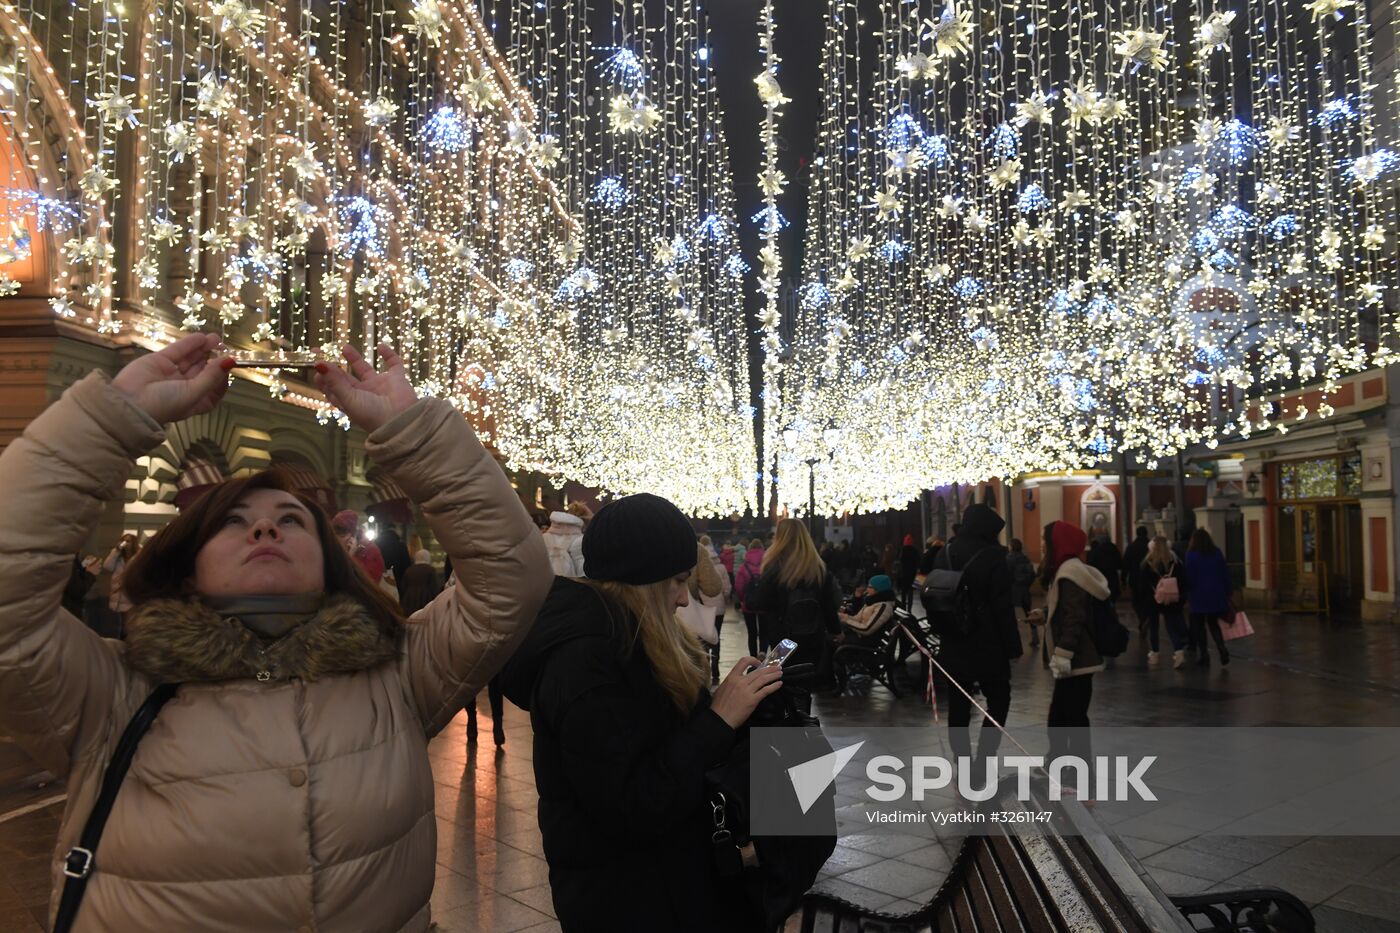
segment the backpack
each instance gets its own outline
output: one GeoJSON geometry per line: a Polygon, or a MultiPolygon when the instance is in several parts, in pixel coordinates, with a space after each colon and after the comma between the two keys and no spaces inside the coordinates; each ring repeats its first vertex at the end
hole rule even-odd
{"type": "Polygon", "coordinates": [[[810,639],[823,631],[823,606],[821,585],[804,585],[791,590],[788,594],[782,615],[782,634],[800,642],[804,636],[810,639]]]}
{"type": "Polygon", "coordinates": [[[1180,591],[1178,579],[1172,574],[1177,564],[1173,562],[1159,579],[1154,590],[1154,599],[1157,604],[1165,606],[1175,605],[1180,602],[1180,591]]]}
{"type": "Polygon", "coordinates": [[[1120,621],[1115,607],[1111,600],[1092,599],[1091,620],[1091,633],[1095,646],[1104,658],[1120,656],[1128,647],[1130,636],[1128,630],[1120,621]]]}
{"type": "Polygon", "coordinates": [[[971,592],[970,581],[964,576],[983,554],[996,551],[988,546],[974,555],[962,570],[934,569],[927,575],[921,595],[928,617],[949,633],[964,636],[970,633],[975,622],[976,599],[971,592]]]}

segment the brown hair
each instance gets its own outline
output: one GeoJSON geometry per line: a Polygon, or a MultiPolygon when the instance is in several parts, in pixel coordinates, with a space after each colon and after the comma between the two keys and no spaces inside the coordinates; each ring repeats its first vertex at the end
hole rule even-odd
{"type": "Polygon", "coordinates": [[[777,566],[777,580],[788,589],[804,584],[815,585],[823,582],[827,570],[804,523],[797,519],[788,518],[779,523],[773,544],[765,553],[762,563],[762,570],[766,572],[770,567],[777,566]]]}
{"type": "Polygon", "coordinates": [[[324,592],[328,595],[347,594],[361,604],[385,630],[402,623],[402,614],[393,600],[370,580],[337,540],[327,514],[317,502],[295,489],[286,475],[276,468],[252,475],[233,479],[214,486],[158,532],[126,567],[123,582],[126,595],[136,604],[158,598],[188,599],[192,594],[190,588],[198,552],[219,531],[225,517],[247,493],[257,490],[278,490],[294,496],[311,514],[323,554],[324,592]]]}

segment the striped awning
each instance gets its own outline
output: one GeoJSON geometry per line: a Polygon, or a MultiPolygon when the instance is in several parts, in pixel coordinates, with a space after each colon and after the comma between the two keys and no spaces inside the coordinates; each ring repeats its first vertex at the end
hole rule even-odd
{"type": "Polygon", "coordinates": [[[308,496],[316,501],[332,514],[336,511],[336,502],[333,489],[325,477],[307,465],[282,460],[274,459],[270,465],[289,479],[292,488],[308,496]]]}
{"type": "Polygon", "coordinates": [[[375,516],[379,520],[394,524],[405,524],[413,521],[412,505],[404,491],[390,478],[384,475],[371,476],[372,490],[366,512],[375,516]]]}
{"type": "Polygon", "coordinates": [[[174,500],[175,506],[180,509],[186,508],[211,488],[223,482],[226,478],[217,466],[201,458],[191,458],[185,462],[176,481],[176,494],[174,500]]]}

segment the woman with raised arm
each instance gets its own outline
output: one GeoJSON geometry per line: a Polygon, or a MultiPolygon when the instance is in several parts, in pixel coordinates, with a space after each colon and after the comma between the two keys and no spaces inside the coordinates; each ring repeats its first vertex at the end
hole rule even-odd
{"type": "Polygon", "coordinates": [[[316,380],[326,397],[369,434],[366,450],[421,507],[453,562],[458,582],[407,621],[346,555],[321,508],[273,472],[230,480],[208,492],[153,538],[125,570],[125,589],[133,603],[124,642],[100,638],[60,608],[71,554],[83,544],[110,499],[121,494],[133,460],[161,443],[164,425],[213,408],[225,393],[231,361],[212,336],[194,335],[127,365],[113,380],[95,372],[72,387],[0,455],[0,481],[15,505],[0,518],[10,571],[0,578],[0,729],[67,782],[69,794],[53,862],[54,913],[73,914],[61,892],[81,874],[86,885],[70,928],[81,931],[183,929],[361,931],[426,931],[436,858],[434,791],[426,744],[499,667],[529,627],[549,587],[544,546],[506,478],[458,412],[446,401],[416,398],[398,355],[381,346],[382,373],[346,346],[347,371],[318,362],[316,380]],[[124,730],[158,685],[178,685],[136,746],[98,845],[77,846],[124,730]]]}

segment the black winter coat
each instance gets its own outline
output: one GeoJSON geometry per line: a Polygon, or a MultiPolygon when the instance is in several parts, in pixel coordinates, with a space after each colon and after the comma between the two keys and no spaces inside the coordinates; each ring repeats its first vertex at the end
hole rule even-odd
{"type": "Polygon", "coordinates": [[[978,503],[968,507],[964,514],[960,533],[948,543],[938,557],[937,567],[962,571],[976,606],[976,621],[967,637],[943,636],[940,653],[956,660],[965,656],[991,659],[1020,657],[1023,651],[1017,626],[1013,602],[1014,580],[1007,561],[1007,550],[996,540],[1005,523],[989,506],[978,503]],[[991,551],[972,564],[973,557],[984,551],[991,551]]]}
{"type": "Polygon", "coordinates": [[[772,636],[773,642],[790,637],[799,647],[785,663],[785,668],[807,663],[823,667],[825,660],[826,636],[834,636],[840,632],[839,614],[842,601],[841,586],[831,573],[825,572],[820,583],[789,588],[780,581],[781,566],[773,563],[752,586],[746,603],[760,614],[760,622],[772,636]]]}
{"type": "Polygon", "coordinates": [[[556,913],[564,933],[652,933],[663,930],[681,933],[726,933],[751,929],[756,922],[739,892],[726,888],[715,873],[710,844],[711,814],[706,798],[704,772],[728,759],[737,735],[709,706],[709,693],[702,688],[690,713],[682,716],[657,682],[640,643],[633,643],[636,621],[587,584],[558,577],[532,630],[498,677],[507,698],[530,712],[534,735],[534,769],[539,798],[538,813],[556,913]]]}

